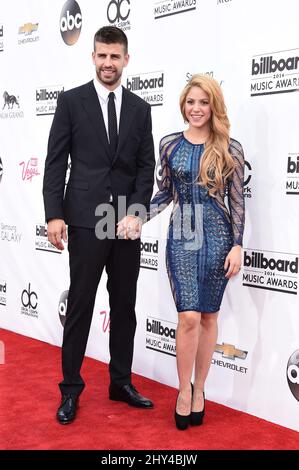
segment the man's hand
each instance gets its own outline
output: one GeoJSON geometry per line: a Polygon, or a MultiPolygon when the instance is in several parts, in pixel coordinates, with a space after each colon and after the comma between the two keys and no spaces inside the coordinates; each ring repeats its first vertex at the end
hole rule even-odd
{"type": "Polygon", "coordinates": [[[141,234],[142,226],[142,222],[140,218],[135,216],[125,216],[117,225],[117,236],[123,238],[127,240],[129,239],[134,240],[138,238],[140,238],[141,234]]]}
{"type": "Polygon", "coordinates": [[[48,239],[56,248],[60,250],[64,250],[64,246],[62,242],[62,240],[67,243],[67,236],[66,225],[63,219],[51,219],[48,223],[47,229],[48,233],[48,239]]]}

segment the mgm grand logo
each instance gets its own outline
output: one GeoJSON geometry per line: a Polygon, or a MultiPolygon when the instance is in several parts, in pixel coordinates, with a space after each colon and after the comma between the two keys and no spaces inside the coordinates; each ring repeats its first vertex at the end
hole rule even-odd
{"type": "Polygon", "coordinates": [[[16,96],[14,95],[8,95],[10,94],[6,91],[5,90],[3,94],[4,104],[2,110],[4,110],[7,105],[8,110],[9,109],[12,109],[14,106],[15,105],[19,107],[19,102],[16,96]]]}

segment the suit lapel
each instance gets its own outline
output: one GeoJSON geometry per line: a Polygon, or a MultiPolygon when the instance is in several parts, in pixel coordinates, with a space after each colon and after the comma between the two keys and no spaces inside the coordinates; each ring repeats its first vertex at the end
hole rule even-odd
{"type": "Polygon", "coordinates": [[[87,85],[83,94],[82,95],[82,100],[83,106],[90,120],[90,122],[95,131],[100,143],[104,146],[106,158],[111,165],[110,151],[107,134],[103,117],[101,108],[97,94],[92,80],[87,85]]]}
{"type": "Polygon", "coordinates": [[[134,95],[132,95],[123,87],[122,101],[120,117],[119,134],[118,146],[117,149],[116,154],[113,160],[113,164],[115,162],[122,147],[125,142],[132,125],[133,118],[135,114],[135,110],[136,104],[134,100],[134,95]]]}

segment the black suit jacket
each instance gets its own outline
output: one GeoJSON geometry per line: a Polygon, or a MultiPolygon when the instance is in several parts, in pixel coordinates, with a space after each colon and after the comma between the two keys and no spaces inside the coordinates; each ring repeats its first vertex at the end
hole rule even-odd
{"type": "Polygon", "coordinates": [[[153,189],[155,160],[152,134],[151,129],[151,114],[150,105],[134,94],[123,88],[119,131],[118,148],[113,159],[110,155],[107,134],[98,97],[93,82],[93,80],[86,84],[63,93],[58,98],[57,107],[50,132],[45,167],[43,191],[46,220],[57,218],[64,219],[67,224],[81,227],[94,228],[99,218],[95,216],[95,209],[101,203],[109,202],[110,194],[115,202],[119,196],[126,196],[128,206],[134,203],[142,204],[148,207],[153,189]],[[71,170],[69,180],[65,191],[65,182],[68,159],[69,154],[71,158],[71,170]]]}

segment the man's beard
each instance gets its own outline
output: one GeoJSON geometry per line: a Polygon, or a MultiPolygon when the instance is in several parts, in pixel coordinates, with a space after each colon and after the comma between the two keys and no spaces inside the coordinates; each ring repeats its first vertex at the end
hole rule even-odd
{"type": "Polygon", "coordinates": [[[96,70],[97,76],[100,82],[105,83],[103,84],[113,85],[117,83],[121,77],[121,73],[119,73],[116,71],[113,76],[109,77],[103,77],[104,72],[100,69],[96,70]]]}

